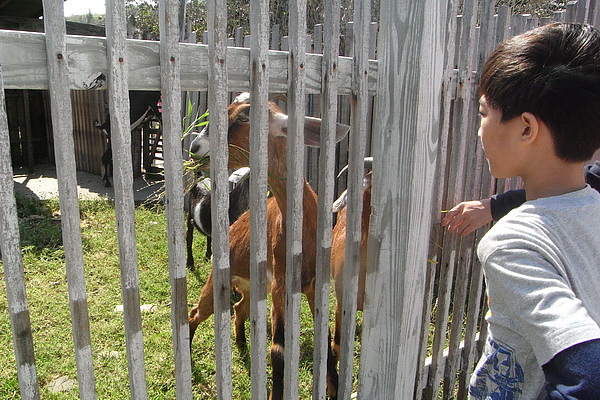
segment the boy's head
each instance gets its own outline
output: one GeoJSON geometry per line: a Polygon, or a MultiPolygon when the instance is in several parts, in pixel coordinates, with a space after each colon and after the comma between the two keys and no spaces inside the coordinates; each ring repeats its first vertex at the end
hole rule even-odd
{"type": "Polygon", "coordinates": [[[526,112],[532,113],[547,125],[553,137],[556,154],[561,159],[571,162],[579,162],[589,160],[600,145],[600,32],[591,26],[578,24],[557,23],[537,28],[512,38],[498,46],[485,63],[480,82],[480,94],[485,96],[487,102],[502,112],[502,121],[507,121],[526,112]]]}

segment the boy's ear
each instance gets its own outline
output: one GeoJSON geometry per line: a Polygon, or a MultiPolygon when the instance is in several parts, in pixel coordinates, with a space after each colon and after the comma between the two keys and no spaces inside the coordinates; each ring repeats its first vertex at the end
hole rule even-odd
{"type": "Polygon", "coordinates": [[[523,112],[520,116],[522,127],[521,136],[521,140],[525,142],[532,142],[536,139],[539,132],[540,126],[540,122],[537,116],[529,112],[523,112]]]}

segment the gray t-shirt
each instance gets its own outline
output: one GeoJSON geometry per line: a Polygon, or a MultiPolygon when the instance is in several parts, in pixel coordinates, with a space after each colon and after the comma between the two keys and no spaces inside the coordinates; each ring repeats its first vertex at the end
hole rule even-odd
{"type": "Polygon", "coordinates": [[[489,332],[484,353],[471,378],[470,399],[533,399],[545,397],[545,379],[541,367],[558,353],[576,344],[600,337],[600,194],[588,186],[583,189],[562,195],[528,201],[505,216],[483,237],[478,247],[478,256],[482,264],[491,308],[486,318],[489,324],[489,332]]]}

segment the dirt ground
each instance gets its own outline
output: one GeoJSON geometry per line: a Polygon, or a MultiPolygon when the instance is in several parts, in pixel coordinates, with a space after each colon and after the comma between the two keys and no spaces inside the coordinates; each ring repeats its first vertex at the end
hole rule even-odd
{"type": "MultiPolygon", "coordinates": [[[[30,173],[25,169],[16,169],[12,172],[15,185],[15,191],[27,196],[40,199],[46,199],[59,196],[57,175],[55,166],[50,164],[41,164],[35,166],[35,171],[30,173]]],[[[114,187],[105,187],[99,175],[95,175],[85,172],[77,171],[78,195],[79,199],[99,199],[103,198],[114,199],[114,187]]],[[[162,179],[152,180],[141,177],[134,179],[134,197],[136,204],[148,201],[156,201],[158,195],[163,189],[162,179]]]]}

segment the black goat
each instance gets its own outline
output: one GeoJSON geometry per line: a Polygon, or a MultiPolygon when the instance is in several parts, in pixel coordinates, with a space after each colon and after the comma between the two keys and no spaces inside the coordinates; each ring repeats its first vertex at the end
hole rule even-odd
{"type": "MultiPolygon", "coordinates": [[[[210,178],[206,177],[197,182],[186,195],[187,221],[186,245],[187,253],[187,265],[190,270],[194,270],[194,262],[192,250],[193,235],[194,227],[207,237],[205,257],[209,260],[212,255],[211,230],[211,185],[210,178]]],[[[238,219],[249,207],[249,168],[241,168],[232,173],[228,180],[235,185],[230,193],[229,198],[229,221],[230,225],[238,219]]]]}
{"type": "MultiPolygon", "coordinates": [[[[130,113],[130,130],[132,131],[144,123],[153,118],[157,119],[161,122],[161,115],[157,103],[160,101],[161,92],[145,91],[129,91],[130,113]]],[[[101,124],[96,119],[93,123],[95,127],[104,131],[107,139],[107,148],[101,157],[102,167],[102,179],[106,187],[112,186],[109,178],[112,174],[112,154],[111,139],[110,116],[108,113],[103,124],[101,124]]]]}

